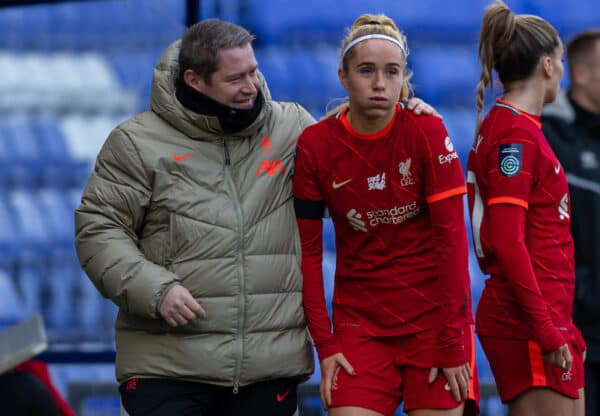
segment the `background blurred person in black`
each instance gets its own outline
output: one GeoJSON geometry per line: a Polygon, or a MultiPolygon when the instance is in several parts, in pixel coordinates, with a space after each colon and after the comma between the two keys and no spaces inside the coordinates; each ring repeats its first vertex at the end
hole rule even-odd
{"type": "Polygon", "coordinates": [[[586,415],[600,415],[599,399],[600,395],[600,179],[600,28],[582,32],[573,37],[567,44],[567,60],[569,71],[569,88],[561,91],[555,102],[545,108],[542,116],[543,130],[567,175],[570,190],[572,211],[571,225],[575,246],[576,282],[574,313],[574,321],[581,330],[588,347],[585,365],[586,397],[586,415]]]}

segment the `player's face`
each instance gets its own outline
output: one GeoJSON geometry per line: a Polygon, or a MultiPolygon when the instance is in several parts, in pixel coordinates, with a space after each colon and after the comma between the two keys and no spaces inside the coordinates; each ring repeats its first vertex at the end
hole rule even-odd
{"type": "Polygon", "coordinates": [[[366,118],[386,118],[391,117],[395,110],[395,106],[399,99],[404,80],[405,58],[402,51],[396,44],[384,39],[369,39],[354,46],[354,52],[348,61],[345,69],[340,69],[339,74],[342,84],[348,93],[350,107],[353,114],[357,113],[366,118]]]}
{"type": "Polygon", "coordinates": [[[551,63],[552,71],[550,79],[550,84],[546,94],[544,102],[546,103],[554,101],[560,87],[560,82],[562,78],[564,70],[563,63],[563,47],[560,43],[555,52],[551,57],[551,63]]]}
{"type": "Polygon", "coordinates": [[[233,108],[240,109],[249,109],[253,107],[259,90],[259,81],[257,73],[257,62],[251,45],[248,44],[242,47],[237,47],[221,50],[219,53],[219,67],[217,71],[211,75],[211,84],[206,84],[202,78],[198,78],[196,87],[202,93],[216,101],[233,108]]]}

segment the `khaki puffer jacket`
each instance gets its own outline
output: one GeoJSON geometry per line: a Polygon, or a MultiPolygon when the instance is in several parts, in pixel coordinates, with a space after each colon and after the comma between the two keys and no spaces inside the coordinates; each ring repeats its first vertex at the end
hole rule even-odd
{"type": "Polygon", "coordinates": [[[315,121],[299,104],[273,102],[262,78],[261,89],[266,101],[261,113],[252,125],[237,134],[225,135],[215,117],[202,116],[184,108],[175,97],[175,81],[178,71],[179,41],[169,47],[155,68],[150,110],[122,123],[111,132],[99,155],[76,212],[76,248],[81,265],[101,294],[120,306],[116,326],[116,372],[119,383],[133,377],[171,378],[235,387],[264,380],[283,377],[307,378],[313,370],[313,356],[302,308],[302,280],[300,268],[300,247],[292,200],[291,180],[296,139],[304,128],[315,121]],[[160,317],[158,310],[163,296],[175,283],[185,286],[207,311],[207,317],[176,328],[171,327],[160,317]]]}

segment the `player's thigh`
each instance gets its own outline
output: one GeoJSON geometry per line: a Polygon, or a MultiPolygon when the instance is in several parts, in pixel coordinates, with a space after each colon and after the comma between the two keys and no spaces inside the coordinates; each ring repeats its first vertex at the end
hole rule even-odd
{"type": "Polygon", "coordinates": [[[464,402],[458,406],[452,409],[416,409],[408,412],[408,416],[463,416],[464,410],[464,402]]]}
{"type": "Polygon", "coordinates": [[[387,416],[382,413],[373,410],[360,407],[350,406],[339,407],[330,409],[328,413],[329,416],[387,416]]]}
{"type": "Polygon", "coordinates": [[[579,397],[575,402],[575,415],[578,416],[585,416],[585,395],[584,388],[580,388],[579,391],[579,397]]]}
{"type": "Polygon", "coordinates": [[[509,416],[576,416],[576,399],[570,398],[548,388],[532,388],[525,392],[509,403],[509,416]]]}

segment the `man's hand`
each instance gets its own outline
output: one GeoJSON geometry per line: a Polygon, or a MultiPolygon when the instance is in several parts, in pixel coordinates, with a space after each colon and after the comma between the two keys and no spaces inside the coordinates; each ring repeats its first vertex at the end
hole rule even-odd
{"type": "Polygon", "coordinates": [[[415,114],[418,115],[422,114],[427,115],[435,115],[441,119],[442,117],[432,106],[425,102],[421,99],[416,97],[411,98],[403,101],[407,109],[411,111],[415,114]]]}
{"type": "Polygon", "coordinates": [[[175,285],[167,292],[159,309],[160,314],[170,326],[175,327],[186,324],[195,319],[206,317],[206,313],[200,304],[194,299],[189,291],[184,287],[180,285],[175,285]]]}
{"type": "MultiPolygon", "coordinates": [[[[441,369],[447,381],[446,386],[447,389],[452,392],[454,399],[458,402],[466,400],[468,396],[468,391],[469,381],[472,377],[471,369],[468,363],[467,363],[458,367],[446,368],[441,369]]],[[[438,374],[438,368],[432,368],[429,375],[429,382],[430,384],[434,382],[438,374]]]]}

